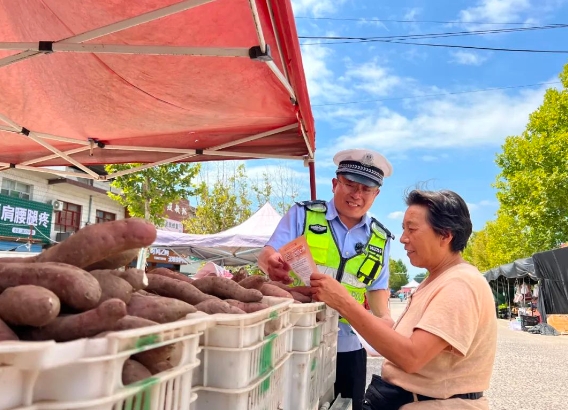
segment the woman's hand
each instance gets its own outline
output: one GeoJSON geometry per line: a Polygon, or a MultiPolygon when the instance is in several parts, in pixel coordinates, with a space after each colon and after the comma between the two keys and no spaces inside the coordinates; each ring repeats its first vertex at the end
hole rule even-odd
{"type": "Polygon", "coordinates": [[[333,309],[340,311],[340,307],[344,306],[346,302],[350,301],[352,297],[342,284],[331,276],[316,272],[311,275],[310,282],[312,289],[313,299],[323,302],[333,309]]]}

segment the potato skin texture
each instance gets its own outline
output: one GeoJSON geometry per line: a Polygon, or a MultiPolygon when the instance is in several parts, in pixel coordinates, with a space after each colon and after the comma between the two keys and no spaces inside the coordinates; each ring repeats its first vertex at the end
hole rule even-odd
{"type": "Polygon", "coordinates": [[[121,220],[89,225],[81,229],[65,240],[39,254],[37,258],[37,262],[60,262],[70,264],[81,268],[89,266],[110,256],[130,249],[150,246],[156,238],[157,231],[154,225],[142,219],[136,218],[127,218],[121,220]]]}
{"type": "Polygon", "coordinates": [[[210,276],[194,280],[193,285],[204,293],[216,296],[223,299],[233,299],[245,302],[257,302],[261,301],[263,296],[261,292],[255,289],[246,289],[230,279],[214,276],[210,276]]]}
{"type": "Polygon", "coordinates": [[[32,326],[39,327],[47,325],[54,320],[59,314],[61,306],[59,298],[51,291],[45,288],[33,285],[22,285],[9,288],[0,294],[0,318],[11,325],[18,326],[32,326]]]}
{"type": "Polygon", "coordinates": [[[127,315],[126,305],[122,300],[116,299],[112,299],[104,302],[96,308],[85,312],[73,315],[61,316],[57,318],[49,324],[40,328],[27,328],[22,331],[21,335],[23,340],[34,340],[38,341],[47,340],[54,340],[58,342],[62,342],[89,337],[94,337],[101,333],[112,329],[116,326],[116,322],[127,315]]]}
{"type": "Polygon", "coordinates": [[[97,280],[89,273],[77,267],[62,263],[49,262],[39,263],[32,264],[26,263],[14,263],[0,264],[0,292],[8,288],[21,285],[36,285],[50,290],[57,295],[61,303],[69,306],[76,310],[83,311],[91,309],[97,306],[102,294],[101,288],[97,280]]]}

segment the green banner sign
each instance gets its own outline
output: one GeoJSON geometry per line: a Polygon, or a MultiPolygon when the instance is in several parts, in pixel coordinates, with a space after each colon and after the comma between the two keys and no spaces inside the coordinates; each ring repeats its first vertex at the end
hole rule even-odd
{"type": "Polygon", "coordinates": [[[0,236],[6,237],[27,238],[32,237],[33,239],[40,240],[45,243],[49,243],[53,213],[53,207],[47,204],[13,197],[0,194],[0,236]]]}

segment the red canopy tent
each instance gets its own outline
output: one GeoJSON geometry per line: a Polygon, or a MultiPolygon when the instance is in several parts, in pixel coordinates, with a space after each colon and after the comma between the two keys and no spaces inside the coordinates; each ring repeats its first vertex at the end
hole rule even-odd
{"type": "Polygon", "coordinates": [[[66,175],[64,171],[42,168],[47,166],[74,165],[86,174],[81,177],[102,180],[125,174],[100,175],[86,166],[113,163],[144,163],[139,169],[170,162],[265,158],[301,159],[310,167],[312,198],[315,194],[314,158],[315,131],[290,0],[156,0],[137,2],[121,0],[15,0],[0,3],[0,169],[17,168],[66,175]]]}

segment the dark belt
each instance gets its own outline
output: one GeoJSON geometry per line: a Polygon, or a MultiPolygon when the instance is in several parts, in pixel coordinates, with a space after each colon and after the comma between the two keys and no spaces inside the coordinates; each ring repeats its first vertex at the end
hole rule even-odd
{"type": "MultiPolygon", "coordinates": [[[[447,399],[452,399],[457,398],[469,400],[475,400],[479,399],[483,397],[483,392],[472,392],[474,393],[457,394],[450,397],[447,399]]],[[[443,400],[444,399],[440,399],[416,394],[417,401],[439,400],[443,400]]]]}
{"type": "MultiPolygon", "coordinates": [[[[363,410],[397,410],[404,405],[417,401],[438,400],[444,400],[437,398],[431,397],[413,393],[384,381],[380,376],[373,375],[371,383],[368,388],[365,397],[363,405],[363,410]]],[[[449,397],[448,399],[458,398],[470,400],[475,400],[484,396],[482,392],[458,394],[449,397]]]]}

